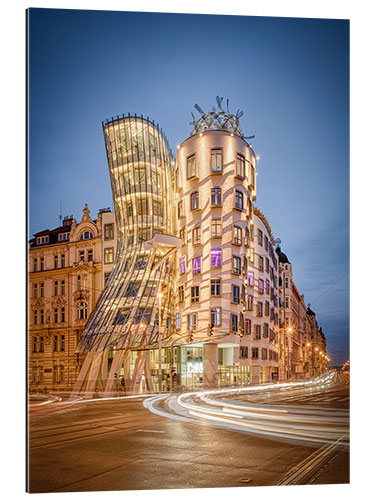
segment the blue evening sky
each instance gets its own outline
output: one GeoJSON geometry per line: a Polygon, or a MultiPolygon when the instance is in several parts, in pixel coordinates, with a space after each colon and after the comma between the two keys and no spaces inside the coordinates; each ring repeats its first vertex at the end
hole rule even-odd
{"type": "Polygon", "coordinates": [[[274,235],[282,240],[281,246],[293,265],[295,283],[315,312],[327,338],[329,354],[334,364],[348,359],[349,352],[349,22],[341,20],[192,15],[41,9],[32,8],[29,13],[29,235],[59,225],[60,201],[63,207],[63,215],[73,215],[80,220],[84,204],[88,203],[93,218],[101,207],[113,207],[101,125],[101,121],[121,113],[135,112],[147,116],[159,123],[168,137],[172,150],[190,134],[191,112],[197,102],[205,111],[214,106],[216,94],[230,99],[230,109],[234,112],[239,108],[245,111],[240,123],[246,135],[257,135],[251,142],[261,159],[258,163],[257,205],[268,218],[274,235]]]}

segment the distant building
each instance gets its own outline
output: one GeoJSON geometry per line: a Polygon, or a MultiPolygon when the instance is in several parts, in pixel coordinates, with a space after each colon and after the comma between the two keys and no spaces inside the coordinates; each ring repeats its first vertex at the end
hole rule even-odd
{"type": "Polygon", "coordinates": [[[29,243],[29,304],[28,308],[29,332],[28,341],[29,387],[30,391],[68,391],[72,389],[82,365],[85,356],[75,351],[84,327],[104,286],[105,273],[109,273],[113,266],[116,249],[116,233],[114,213],[106,209],[99,212],[96,220],[92,220],[86,204],[82,218],[78,223],[72,216],[64,218],[61,226],[51,230],[46,230],[36,233],[29,243]]]}

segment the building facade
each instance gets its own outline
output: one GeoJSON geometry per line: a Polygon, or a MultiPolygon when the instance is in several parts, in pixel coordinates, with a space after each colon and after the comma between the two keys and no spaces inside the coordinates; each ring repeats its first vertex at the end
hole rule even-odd
{"type": "Polygon", "coordinates": [[[89,210],[86,204],[80,223],[72,217],[65,217],[61,226],[51,230],[38,232],[29,243],[29,303],[28,314],[29,324],[28,347],[29,375],[28,379],[30,391],[71,391],[81,369],[85,355],[75,352],[83,330],[101,292],[104,285],[104,268],[108,273],[113,265],[116,250],[115,233],[109,235],[108,226],[114,228],[114,213],[107,210],[99,211],[96,221],[91,219],[89,210]],[[105,260],[104,241],[111,249],[111,257],[105,260]]]}
{"type": "Polygon", "coordinates": [[[314,313],[308,308],[293,281],[292,265],[276,243],[268,220],[254,204],[256,200],[256,177],[257,155],[239,126],[239,114],[233,115],[223,109],[218,97],[216,110],[206,113],[196,105],[201,115],[197,121],[194,116],[192,134],[179,145],[174,159],[163,131],[147,117],[128,114],[102,123],[113,197],[114,213],[107,209],[100,211],[97,220],[91,220],[87,206],[80,224],[68,217],[60,228],[36,234],[30,245],[30,359],[30,389],[42,383],[51,391],[65,386],[77,393],[108,395],[122,387],[128,392],[217,387],[252,384],[312,376],[325,370],[327,360],[324,335],[318,328],[314,313]]]}

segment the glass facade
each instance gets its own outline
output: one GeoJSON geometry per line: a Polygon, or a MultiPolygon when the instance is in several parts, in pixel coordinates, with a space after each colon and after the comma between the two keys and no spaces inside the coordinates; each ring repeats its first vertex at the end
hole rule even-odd
{"type": "Polygon", "coordinates": [[[171,335],[171,322],[166,320],[171,312],[173,300],[170,275],[174,272],[173,259],[163,261],[160,266],[153,265],[164,256],[161,250],[145,249],[144,243],[158,233],[173,234],[172,218],[172,155],[167,141],[163,133],[156,124],[136,115],[128,115],[103,123],[103,129],[112,190],[118,238],[118,244],[113,272],[108,278],[107,285],[102,294],[95,310],[88,322],[80,341],[79,347],[81,351],[101,351],[111,348],[130,348],[156,345],[158,341],[158,292],[162,292],[162,310],[163,340],[171,335]]]}

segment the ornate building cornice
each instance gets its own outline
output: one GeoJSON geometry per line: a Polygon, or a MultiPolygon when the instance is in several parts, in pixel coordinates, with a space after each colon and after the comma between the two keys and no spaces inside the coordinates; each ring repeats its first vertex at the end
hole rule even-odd
{"type": "Polygon", "coordinates": [[[267,219],[263,213],[256,207],[254,205],[254,215],[258,216],[261,220],[265,226],[271,238],[272,244],[275,245],[275,240],[269,223],[267,219]]]}

